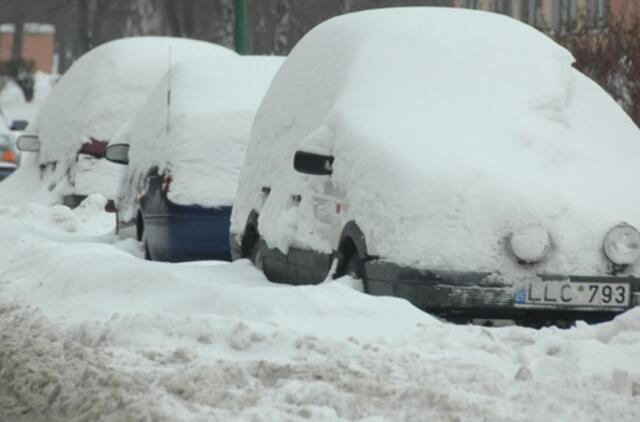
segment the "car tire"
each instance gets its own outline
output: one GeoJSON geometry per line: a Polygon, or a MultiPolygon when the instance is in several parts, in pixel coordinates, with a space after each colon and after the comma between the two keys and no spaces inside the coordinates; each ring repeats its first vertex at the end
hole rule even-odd
{"type": "Polygon", "coordinates": [[[362,283],[363,290],[366,294],[368,291],[364,268],[364,263],[357,254],[358,253],[353,253],[348,257],[344,266],[343,275],[347,275],[356,280],[360,280],[362,283]]]}
{"type": "Polygon", "coordinates": [[[260,271],[264,273],[264,251],[263,242],[258,238],[253,245],[250,253],[249,258],[255,267],[260,271]]]}

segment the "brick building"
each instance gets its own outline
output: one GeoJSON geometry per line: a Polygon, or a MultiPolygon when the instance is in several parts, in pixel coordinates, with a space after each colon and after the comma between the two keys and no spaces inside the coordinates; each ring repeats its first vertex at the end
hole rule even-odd
{"type": "MultiPolygon", "coordinates": [[[[25,23],[24,26],[22,52],[22,57],[28,60],[33,60],[37,70],[49,73],[55,71],[54,64],[54,44],[55,30],[52,24],[25,23]]],[[[11,59],[14,33],[14,24],[2,24],[0,27],[0,62],[4,62],[11,59]]]]}

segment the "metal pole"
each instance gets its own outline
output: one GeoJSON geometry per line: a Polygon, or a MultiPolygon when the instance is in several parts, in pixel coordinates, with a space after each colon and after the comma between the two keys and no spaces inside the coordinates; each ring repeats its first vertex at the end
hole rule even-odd
{"type": "Polygon", "coordinates": [[[246,49],[246,0],[234,0],[234,43],[236,52],[240,54],[244,54],[246,49]]]}

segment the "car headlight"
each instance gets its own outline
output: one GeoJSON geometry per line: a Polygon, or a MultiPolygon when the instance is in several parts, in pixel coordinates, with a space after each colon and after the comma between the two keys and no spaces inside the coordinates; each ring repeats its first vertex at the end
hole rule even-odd
{"type": "Polygon", "coordinates": [[[609,260],[618,265],[630,265],[637,261],[640,257],[640,232],[634,227],[626,223],[621,223],[612,228],[605,236],[603,244],[604,251],[609,260]]]}
{"type": "Polygon", "coordinates": [[[527,225],[519,228],[512,233],[509,239],[510,246],[513,253],[519,261],[523,263],[532,264],[541,261],[547,254],[551,247],[551,238],[548,232],[541,225],[527,225]]]}

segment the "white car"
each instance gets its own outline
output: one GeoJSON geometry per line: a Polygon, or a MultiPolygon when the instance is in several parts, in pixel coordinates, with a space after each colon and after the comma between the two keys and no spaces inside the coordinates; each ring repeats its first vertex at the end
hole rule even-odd
{"type": "Polygon", "coordinates": [[[383,9],[339,16],[317,26],[300,41],[282,66],[258,110],[231,218],[231,240],[233,258],[249,257],[273,281],[299,284],[314,283],[348,274],[361,279],[367,293],[404,297],[419,307],[450,318],[604,319],[640,304],[640,199],[638,179],[640,164],[640,131],[622,109],[596,84],[572,67],[572,54],[535,29],[503,15],[459,9],[415,7],[383,9]]]}
{"type": "Polygon", "coordinates": [[[167,37],[132,37],[108,42],[90,51],[75,62],[54,87],[39,111],[34,122],[18,141],[18,149],[37,153],[37,169],[44,188],[52,193],[52,202],[62,202],[69,206],[75,206],[89,194],[99,193],[112,200],[116,193],[119,167],[102,159],[107,145],[121,126],[135,114],[170,66],[188,59],[236,55],[233,51],[215,44],[201,41],[167,37]]]}

